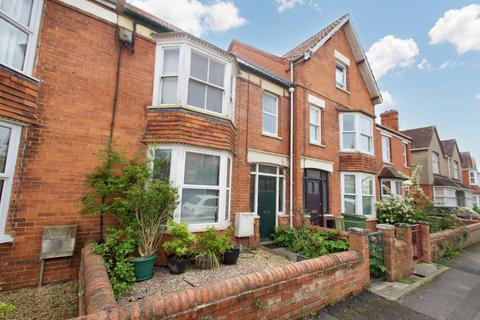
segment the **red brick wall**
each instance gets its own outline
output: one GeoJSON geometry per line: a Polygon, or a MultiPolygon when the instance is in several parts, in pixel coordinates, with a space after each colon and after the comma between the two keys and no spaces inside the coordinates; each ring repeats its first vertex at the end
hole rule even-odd
{"type": "Polygon", "coordinates": [[[476,243],[480,242],[480,223],[476,223],[474,224],[466,225],[460,228],[446,230],[430,234],[430,247],[428,261],[435,261],[443,257],[447,249],[452,247],[457,248],[463,248],[476,243]]]}
{"type": "Polygon", "coordinates": [[[366,172],[375,174],[377,173],[376,162],[376,158],[372,156],[360,153],[340,153],[340,170],[343,171],[362,172],[366,172]]]}
{"type": "MultiPolygon", "coordinates": [[[[38,61],[34,76],[42,80],[38,95],[38,111],[39,125],[28,129],[28,133],[19,190],[13,189],[12,199],[18,199],[15,211],[10,210],[7,232],[14,235],[14,243],[0,244],[0,279],[5,282],[4,288],[38,285],[39,257],[43,227],[47,225],[78,224],[76,253],[73,258],[60,258],[46,261],[44,283],[76,278],[79,262],[79,251],[85,239],[98,236],[98,217],[88,217],[79,213],[81,207],[80,198],[88,190],[84,178],[99,164],[97,153],[104,148],[108,139],[114,93],[118,46],[114,26],[68,8],[56,2],[46,0],[39,40],[38,61]]],[[[134,55],[122,50],[118,107],[114,135],[115,147],[132,155],[141,150],[145,126],[145,107],[151,104],[154,62],[154,43],[137,38],[134,55]]],[[[17,179],[20,173],[17,169],[17,179]]]]}
{"type": "MultiPolygon", "coordinates": [[[[284,265],[259,272],[224,280],[223,281],[172,293],[162,296],[155,296],[105,311],[96,312],[77,319],[117,319],[121,317],[125,319],[198,319],[202,318],[215,319],[296,319],[314,312],[327,305],[335,303],[352,294],[358,294],[370,285],[370,276],[367,233],[360,232],[349,234],[350,251],[339,253],[331,254],[318,258],[284,265]]],[[[90,272],[87,267],[93,267],[85,264],[85,279],[90,272]]],[[[96,300],[87,300],[87,304],[94,304],[96,300]]],[[[101,291],[109,291],[104,286],[101,291]]]]}

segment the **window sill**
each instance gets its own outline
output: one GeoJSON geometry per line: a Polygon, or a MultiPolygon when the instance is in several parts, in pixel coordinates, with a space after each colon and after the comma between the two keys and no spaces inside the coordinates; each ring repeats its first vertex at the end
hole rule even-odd
{"type": "Polygon", "coordinates": [[[270,134],[271,133],[262,132],[262,136],[264,136],[280,140],[283,140],[283,138],[276,135],[270,134]]]}
{"type": "Polygon", "coordinates": [[[356,150],[340,150],[340,153],[349,154],[360,154],[369,156],[374,157],[374,154],[372,153],[368,153],[356,150]]]}
{"type": "Polygon", "coordinates": [[[314,142],[310,142],[311,145],[317,146],[322,148],[326,148],[326,145],[319,143],[314,142]]]}
{"type": "Polygon", "coordinates": [[[344,93],[347,93],[345,94],[351,95],[351,92],[346,89],[343,88],[337,85],[336,84],[336,88],[344,93]]]}
{"type": "Polygon", "coordinates": [[[390,161],[386,161],[382,159],[382,160],[384,164],[393,165],[391,166],[395,165],[390,161]]]}
{"type": "Polygon", "coordinates": [[[28,80],[40,83],[40,81],[39,79],[28,74],[22,71],[7,65],[2,63],[0,63],[0,66],[6,69],[11,73],[13,73],[21,77],[27,78],[28,80]]]}
{"type": "MultiPolygon", "coordinates": [[[[212,227],[216,229],[218,231],[223,231],[227,229],[231,226],[231,221],[226,221],[228,222],[221,223],[201,224],[188,224],[188,230],[193,233],[202,232],[206,231],[207,229],[212,227]]],[[[165,230],[165,234],[172,234],[167,230],[165,230]]]]}
{"type": "Polygon", "coordinates": [[[0,243],[6,243],[13,242],[13,237],[9,235],[4,234],[0,234],[0,243]]]}

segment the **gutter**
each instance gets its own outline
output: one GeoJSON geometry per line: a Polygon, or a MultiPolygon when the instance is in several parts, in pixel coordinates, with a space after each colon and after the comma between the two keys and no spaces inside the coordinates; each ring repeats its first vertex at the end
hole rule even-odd
{"type": "Polygon", "coordinates": [[[170,29],[159,23],[152,20],[137,12],[132,10],[127,6],[126,6],[124,10],[124,13],[136,19],[141,21],[148,26],[160,31],[161,32],[171,32],[174,31],[170,29]]]}

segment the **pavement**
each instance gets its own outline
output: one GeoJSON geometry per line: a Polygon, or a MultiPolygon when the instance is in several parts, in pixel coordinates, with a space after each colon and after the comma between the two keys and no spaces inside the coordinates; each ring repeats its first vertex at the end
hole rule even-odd
{"type": "Polygon", "coordinates": [[[460,259],[448,261],[440,262],[449,269],[437,275],[414,291],[390,300],[370,292],[366,292],[357,296],[348,298],[344,301],[333,306],[322,309],[318,314],[303,319],[310,320],[406,320],[480,320],[480,243],[463,249],[460,259]]]}

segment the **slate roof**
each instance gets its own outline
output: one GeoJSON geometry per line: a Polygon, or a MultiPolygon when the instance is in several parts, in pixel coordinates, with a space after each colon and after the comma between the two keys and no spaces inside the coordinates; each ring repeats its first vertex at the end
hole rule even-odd
{"type": "Polygon", "coordinates": [[[324,38],[333,30],[340,24],[346,22],[349,18],[349,14],[346,14],[320,31],[303,42],[296,47],[284,54],[282,57],[290,60],[294,60],[298,58],[304,54],[307,50],[313,48],[317,44],[324,38]]]}
{"type": "Polygon", "coordinates": [[[447,156],[452,157],[453,155],[456,143],[456,141],[455,139],[451,139],[449,140],[445,140],[441,141],[442,147],[444,151],[447,156]]]}
{"type": "Polygon", "coordinates": [[[240,67],[261,75],[271,80],[276,83],[288,88],[292,86],[292,83],[288,80],[281,76],[276,73],[273,72],[238,55],[236,55],[238,63],[239,63],[240,67]]]}
{"type": "Polygon", "coordinates": [[[165,28],[171,31],[178,32],[184,32],[183,30],[170,23],[166,22],[166,21],[159,18],[154,15],[147,12],[143,10],[138,7],[128,3],[127,2],[125,6],[125,10],[128,14],[128,10],[129,11],[135,15],[143,16],[144,17],[154,23],[164,27],[165,28]]]}
{"type": "Polygon", "coordinates": [[[436,186],[450,187],[462,189],[469,189],[459,181],[451,179],[447,177],[436,175],[434,175],[434,181],[433,185],[436,186]]]}
{"type": "Polygon", "coordinates": [[[379,178],[387,178],[394,179],[407,180],[410,178],[393,167],[391,166],[384,166],[381,170],[379,174],[379,178]]]}
{"type": "Polygon", "coordinates": [[[435,126],[430,126],[428,127],[420,128],[402,131],[400,132],[403,134],[408,136],[412,138],[413,142],[412,143],[412,149],[417,149],[428,148],[430,145],[433,136],[435,131],[435,126]]]}
{"type": "Polygon", "coordinates": [[[467,169],[471,168],[471,160],[470,153],[468,152],[460,152],[460,156],[461,160],[462,168],[467,169]]]}

